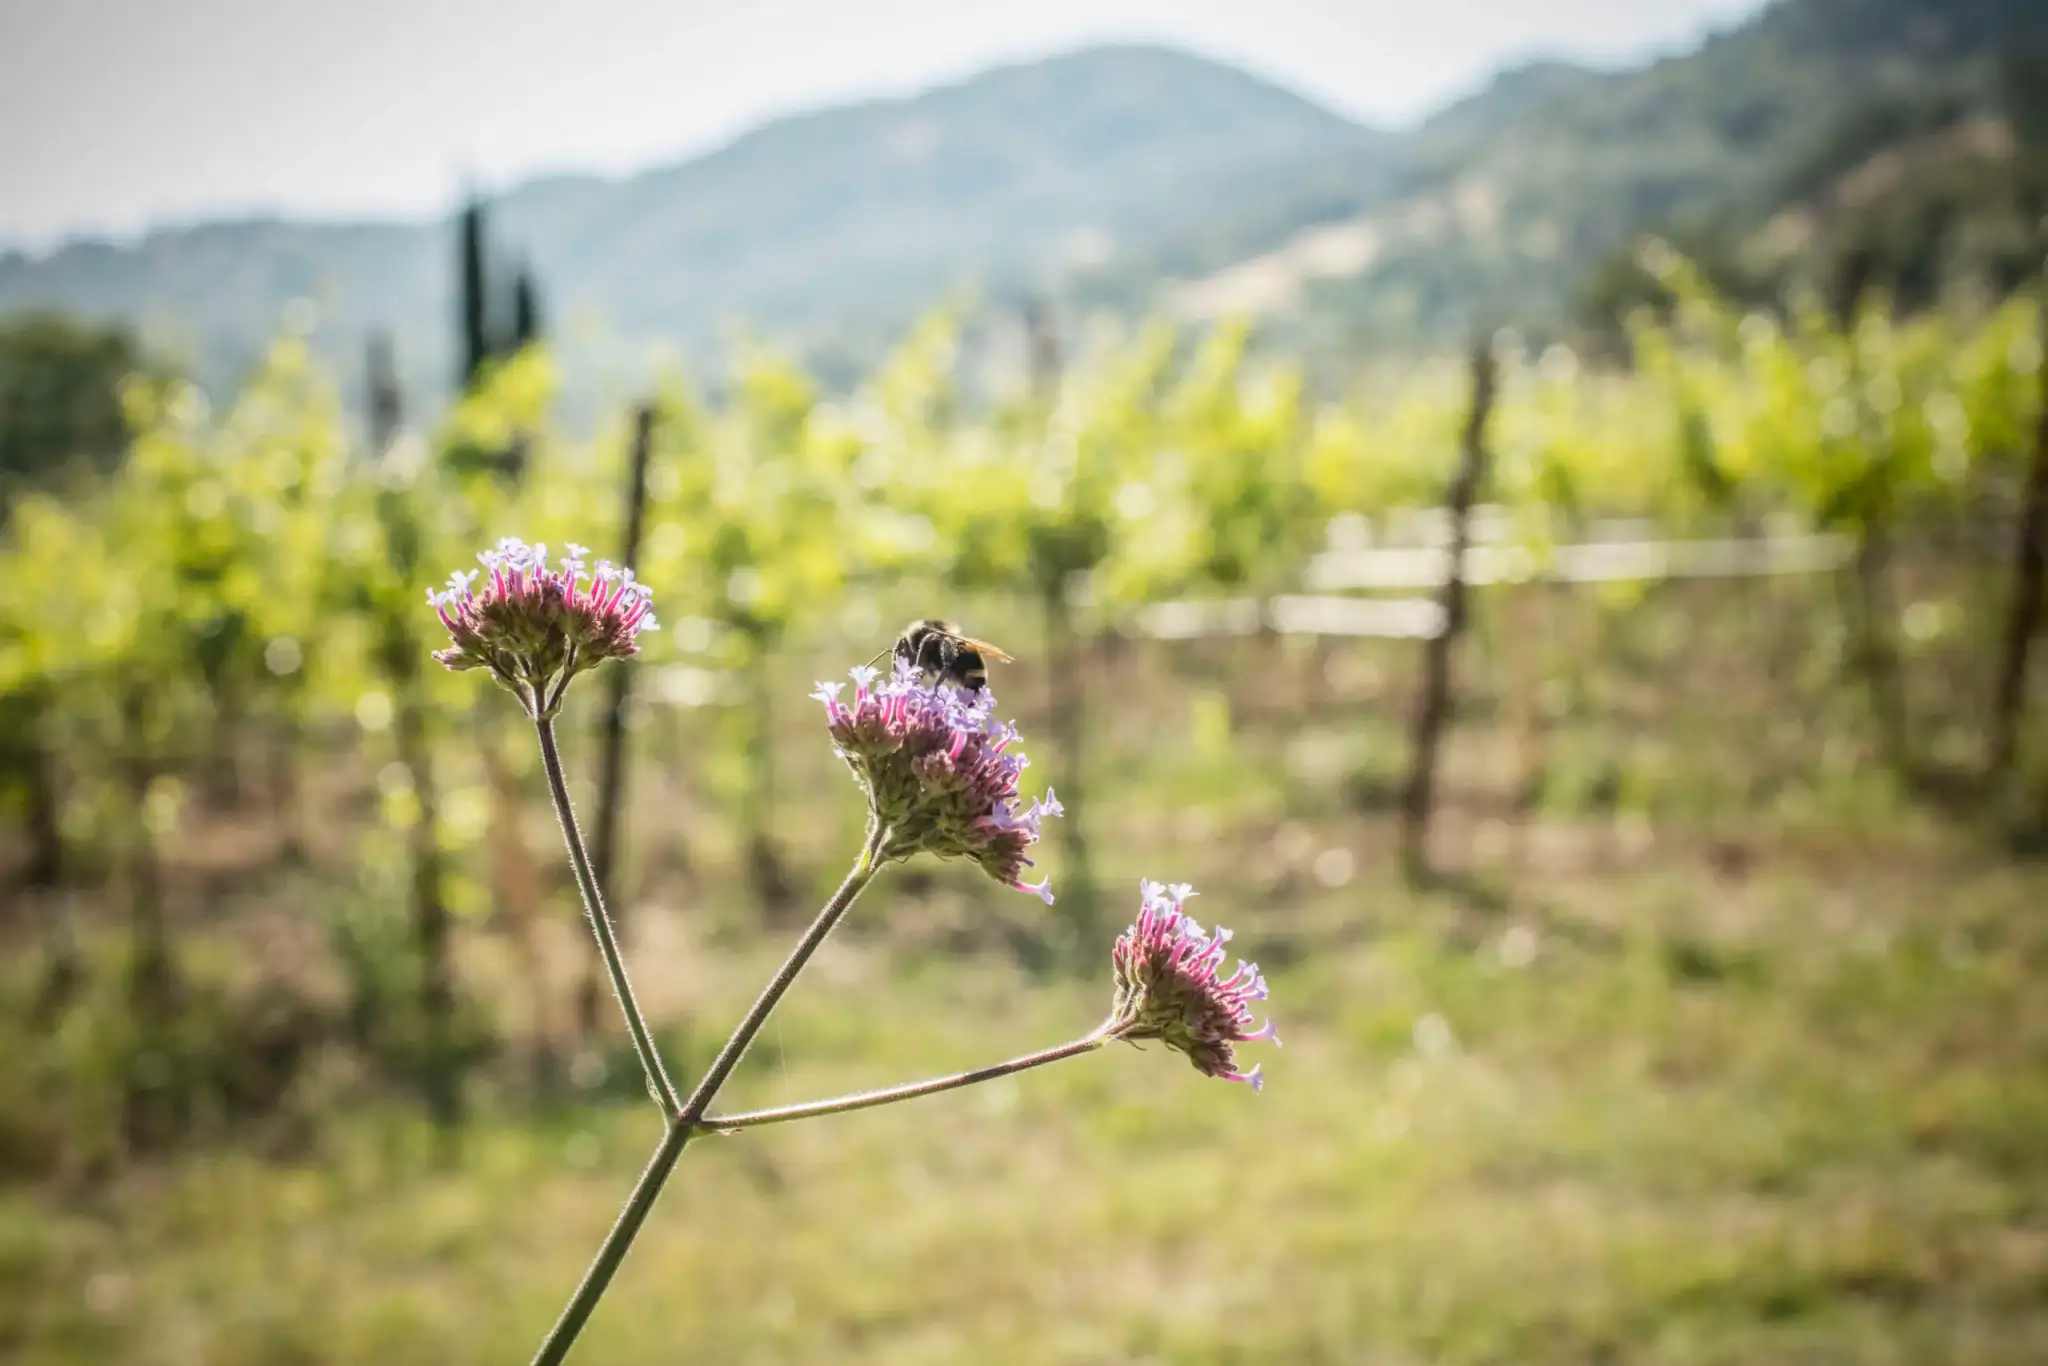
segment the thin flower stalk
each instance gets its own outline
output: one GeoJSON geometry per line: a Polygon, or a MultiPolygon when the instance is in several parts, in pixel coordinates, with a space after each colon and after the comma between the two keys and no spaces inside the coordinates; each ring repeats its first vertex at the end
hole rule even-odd
{"type": "Polygon", "coordinates": [[[883,866],[878,853],[887,840],[887,832],[873,826],[852,870],[756,999],[667,1128],[661,1142],[570,1301],[533,1360],[536,1366],[556,1366],[564,1360],[639,1232],[689,1139],[694,1135],[717,1093],[803,968],[883,866]]]}
{"type": "Polygon", "coordinates": [[[994,1064],[907,1084],[855,1093],[826,1100],[706,1117],[697,1126],[702,1133],[734,1134],[747,1129],[791,1121],[847,1113],[930,1096],[1011,1075],[1098,1050],[1115,1037],[1107,1023],[1095,1032],[1073,1041],[994,1064]]]}
{"type": "Polygon", "coordinates": [[[637,653],[640,633],[657,629],[648,589],[634,581],[632,573],[601,561],[586,573],[586,549],[575,544],[551,569],[546,546],[508,537],[478,556],[482,570],[453,573],[447,588],[426,595],[451,637],[449,646],[434,653],[436,661],[455,671],[483,668],[518,697],[535,725],[550,794],[584,906],[651,1093],[670,1117],[681,1112],[679,1096],[665,1069],[629,979],[622,952],[573,811],[553,724],[568,684],[578,675],[610,659],[626,659],[637,653]]]}
{"type": "Polygon", "coordinates": [[[1139,919],[1120,937],[1111,955],[1115,990],[1111,1015],[1100,1027],[1077,1040],[990,1065],[920,1081],[828,1099],[704,1118],[698,1128],[726,1135],[765,1125],[851,1112],[939,1094],[1093,1052],[1113,1041],[1140,1042],[1157,1039],[1190,1057],[1203,1074],[1262,1087],[1263,1070],[1237,1071],[1234,1046],[1259,1040],[1280,1044],[1272,1022],[1253,1030],[1251,1002],[1265,1000],[1268,986],[1255,965],[1243,962],[1228,976],[1220,971],[1230,930],[1207,932],[1181,909],[1194,890],[1185,884],[1166,885],[1142,882],[1139,919]]]}
{"type": "Polygon", "coordinates": [[[543,716],[534,721],[548,787],[581,898],[651,1094],[670,1118],[680,1114],[684,1106],[664,1066],[645,1015],[634,992],[615,927],[609,913],[570,798],[552,717],[543,716]]]}

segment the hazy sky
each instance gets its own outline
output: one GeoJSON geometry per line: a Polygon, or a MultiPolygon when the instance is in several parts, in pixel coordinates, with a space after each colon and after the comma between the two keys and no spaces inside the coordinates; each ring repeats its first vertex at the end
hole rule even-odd
{"type": "Polygon", "coordinates": [[[264,209],[300,214],[421,215],[446,207],[465,173],[487,186],[549,170],[627,171],[699,151],[773,115],[868,96],[905,93],[991,65],[1114,38],[1164,41],[1242,65],[1369,123],[1405,124],[1473,88],[1502,63],[1543,53],[1611,63],[1682,45],[1759,7],[1760,0],[1041,0],[1009,7],[963,0],[577,0],[0,0],[0,242],[46,244],[67,233],[130,233],[147,224],[264,209]]]}

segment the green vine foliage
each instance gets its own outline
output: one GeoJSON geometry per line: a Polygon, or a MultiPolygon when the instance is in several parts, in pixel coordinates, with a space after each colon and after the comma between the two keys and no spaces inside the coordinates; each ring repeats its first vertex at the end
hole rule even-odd
{"type": "MultiPolygon", "coordinates": [[[[1449,478],[1468,399],[1462,365],[1427,363],[1363,376],[1348,394],[1315,397],[1292,368],[1261,356],[1243,327],[1188,337],[1162,325],[1091,347],[1049,388],[981,403],[964,400],[953,320],[929,318],[857,392],[831,399],[795,363],[762,350],[741,355],[728,391],[713,401],[672,379],[661,389],[641,572],[671,627],[650,654],[736,672],[841,633],[849,605],[911,588],[935,604],[959,594],[1007,595],[1024,609],[1063,593],[1090,631],[1164,596],[1291,592],[1333,517],[1435,505],[1449,478]]],[[[165,775],[198,784],[218,751],[250,724],[386,727],[403,655],[431,644],[423,593],[501,534],[588,545],[615,556],[624,503],[625,421],[585,441],[552,430],[553,363],[537,346],[498,362],[428,433],[370,453],[300,338],[286,336],[223,409],[180,381],[137,380],[124,397],[133,440],[119,468],[83,495],[20,497],[0,538],[0,686],[10,740],[0,747],[6,811],[22,810],[22,735],[31,731],[81,758],[66,798],[74,825],[109,805],[115,756],[141,743],[165,775]],[[512,480],[492,455],[517,444],[524,474],[512,480]]],[[[1776,519],[1861,536],[1871,525],[1961,525],[1986,503],[2012,499],[2031,445],[2042,352],[2034,297],[1901,317],[1872,297],[1845,324],[1811,301],[1764,313],[1721,300],[1682,259],[1660,261],[1672,308],[1634,320],[1627,368],[1596,369],[1558,348],[1533,356],[1503,348],[1503,386],[1489,431],[1494,460],[1488,493],[1538,555],[1589,518],[1647,518],[1673,534],[1776,519]]],[[[417,683],[445,731],[474,691],[427,669],[417,683]]]]}

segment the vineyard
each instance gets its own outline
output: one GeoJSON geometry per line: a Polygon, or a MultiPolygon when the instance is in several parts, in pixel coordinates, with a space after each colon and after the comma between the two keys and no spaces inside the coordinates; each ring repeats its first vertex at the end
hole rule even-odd
{"type": "Polygon", "coordinates": [[[1194,881],[1269,963],[1289,1040],[1254,1111],[1165,1076],[1086,1073],[954,1109],[961,1147],[890,1166],[923,1132],[912,1114],[718,1150],[676,1198],[809,1221],[790,1249],[715,1250],[698,1220],[649,1246],[626,1294],[656,1317],[598,1321],[608,1360],[662,1359],[664,1334],[697,1333],[711,1359],[1336,1361],[1360,1332],[1411,1359],[2032,1360],[2048,1343],[2039,1127],[2048,1108],[2041,1018],[2022,1003],[2043,962],[2048,753],[2039,556],[2048,531],[2042,299],[1896,318],[1883,303],[1744,314],[1670,257],[1654,262],[1673,307],[1636,323],[1626,366],[1497,337],[1473,357],[1374,373],[1328,401],[1239,330],[1094,339],[1010,397],[970,402],[943,317],[844,400],[770,353],[745,353],[715,402],[680,379],[585,441],[553,429],[546,350],[513,353],[424,431],[382,385],[365,430],[290,333],[228,404],[160,378],[131,384],[127,459],[90,496],[16,502],[0,553],[0,1345],[34,1360],[492,1360],[528,1349],[639,1156],[634,1067],[577,910],[530,737],[506,695],[428,658],[447,639],[425,597],[502,536],[593,547],[650,586],[662,625],[638,658],[580,684],[561,719],[572,787],[652,1009],[677,1058],[703,1061],[776,932],[831,890],[863,817],[806,692],[886,647],[907,619],[946,615],[1018,656],[991,681],[1067,810],[1040,849],[1059,898],[997,897],[968,871],[922,865],[896,878],[787,1028],[752,1054],[742,1090],[781,1100],[824,1086],[822,1069],[975,1061],[993,1030],[1091,1012],[1140,875],[1194,881]],[[1228,1224],[1246,1264],[1173,1268],[1180,1190],[1216,1184],[1276,1210],[1270,1243],[1250,1210],[1228,1224]],[[1108,1290],[1026,1275],[1077,1246],[1116,1279],[1186,1276],[1185,1315],[1132,1318],[1108,1290]],[[919,1270],[978,1255],[977,1227],[1001,1250],[944,1338],[927,1336],[919,1270]],[[929,1214],[835,1289],[840,1239],[898,1198],[967,1208],[929,1214]],[[1241,1274],[1266,1302],[1243,1356],[1204,1336],[1241,1274]],[[1590,1170],[1641,1196],[1588,1222],[1573,1212],[1590,1170]],[[1066,1320],[1043,1352],[999,1355],[1024,1312],[1066,1320]],[[415,1272],[493,1324],[471,1330],[407,1286],[415,1272]],[[1120,1198],[1108,1153],[1170,1150],[1120,1198]],[[1064,1154],[1109,1214],[1055,1194],[1064,1154]],[[1341,1226],[1316,1206],[1361,1189],[1372,1212],[1341,1226]],[[1300,1145],[1299,1171],[1254,1164],[1268,1141],[1300,1145]],[[751,1305],[745,1325],[706,1317],[722,1295],[751,1305]],[[332,1276],[352,1277],[359,1311],[326,1303],[332,1276]],[[195,1209],[232,1210],[187,1247],[195,1209]],[[1189,1125],[1223,1156],[1175,1150],[1189,1125]]]}

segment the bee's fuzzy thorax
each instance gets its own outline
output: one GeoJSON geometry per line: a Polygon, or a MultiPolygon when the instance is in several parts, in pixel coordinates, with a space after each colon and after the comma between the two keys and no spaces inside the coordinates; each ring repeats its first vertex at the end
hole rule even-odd
{"type": "Polygon", "coordinates": [[[908,623],[889,651],[896,660],[915,669],[924,681],[948,684],[970,693],[987,688],[987,658],[1008,659],[1008,655],[993,644],[964,635],[956,621],[940,618],[921,618],[908,623]]]}

